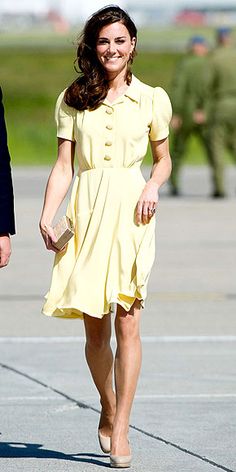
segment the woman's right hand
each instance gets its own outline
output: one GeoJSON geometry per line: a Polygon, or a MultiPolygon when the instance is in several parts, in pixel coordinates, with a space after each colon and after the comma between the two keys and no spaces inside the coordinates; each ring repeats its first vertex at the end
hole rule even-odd
{"type": "Polygon", "coordinates": [[[42,222],[40,222],[39,227],[40,227],[40,231],[47,249],[50,250],[51,250],[57,253],[60,252],[53,244],[53,242],[56,242],[56,238],[54,234],[54,232],[52,226],[42,222]]]}

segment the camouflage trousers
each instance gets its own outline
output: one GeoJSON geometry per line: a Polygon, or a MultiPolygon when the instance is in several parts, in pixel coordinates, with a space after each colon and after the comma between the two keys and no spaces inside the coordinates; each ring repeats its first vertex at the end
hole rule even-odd
{"type": "Polygon", "coordinates": [[[208,139],[209,129],[205,126],[193,126],[191,127],[183,127],[178,130],[171,133],[170,142],[170,146],[172,162],[172,171],[170,179],[171,193],[176,196],[179,192],[179,177],[181,168],[183,164],[186,151],[189,140],[192,135],[197,136],[203,147],[207,159],[212,168],[213,174],[213,180],[214,188],[220,187],[220,179],[221,171],[218,170],[218,166],[215,166],[212,157],[208,143],[208,139]]]}
{"type": "Polygon", "coordinates": [[[225,158],[225,151],[228,150],[231,154],[236,164],[236,103],[231,103],[224,106],[221,104],[219,111],[212,112],[206,125],[196,126],[186,128],[182,127],[179,131],[172,134],[171,139],[171,154],[173,165],[172,173],[170,178],[171,194],[178,194],[179,190],[179,174],[183,161],[184,156],[189,138],[193,133],[198,136],[205,150],[205,154],[212,171],[212,196],[224,196],[225,192],[224,178],[225,158]]]}
{"type": "Polygon", "coordinates": [[[215,185],[215,191],[221,194],[225,194],[224,177],[224,171],[226,160],[226,151],[228,151],[233,159],[234,163],[236,163],[236,100],[221,106],[219,111],[212,113],[212,118],[209,118],[208,125],[206,130],[207,146],[208,159],[213,169],[213,182],[215,185]]]}

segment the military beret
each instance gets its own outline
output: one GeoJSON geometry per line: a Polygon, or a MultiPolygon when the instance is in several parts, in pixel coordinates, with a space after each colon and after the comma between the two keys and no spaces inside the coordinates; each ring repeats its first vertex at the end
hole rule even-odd
{"type": "Polygon", "coordinates": [[[190,38],[189,44],[193,46],[193,45],[198,44],[207,44],[207,43],[206,39],[202,36],[198,35],[200,36],[194,36],[190,38]]]}
{"type": "Polygon", "coordinates": [[[232,30],[230,27],[221,27],[217,29],[217,35],[219,36],[223,36],[231,34],[232,30]]]}

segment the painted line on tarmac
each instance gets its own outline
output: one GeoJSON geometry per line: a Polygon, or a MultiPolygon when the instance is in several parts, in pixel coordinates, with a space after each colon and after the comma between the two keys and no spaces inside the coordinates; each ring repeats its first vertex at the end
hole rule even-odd
{"type": "MultiPolygon", "coordinates": [[[[236,296],[236,293],[214,292],[189,292],[191,291],[183,292],[174,292],[176,291],[169,292],[166,291],[162,292],[149,292],[149,299],[159,301],[161,302],[166,301],[173,301],[177,302],[186,301],[216,301],[235,300],[236,296]]],[[[1,301],[17,302],[30,301],[43,301],[44,297],[42,294],[18,294],[14,293],[10,294],[6,293],[0,295],[1,301]]],[[[234,241],[231,242],[234,244],[234,241]]]]}
{"type": "Polygon", "coordinates": [[[158,342],[165,343],[190,343],[188,342],[202,343],[207,342],[205,343],[212,342],[235,342],[236,340],[236,336],[232,335],[190,335],[168,336],[162,335],[164,336],[145,336],[141,337],[142,341],[148,343],[154,343],[158,342]]]}
{"type": "MultiPolygon", "coordinates": [[[[214,461],[206,457],[199,454],[191,451],[177,444],[167,440],[161,437],[148,432],[134,425],[130,425],[130,428],[146,436],[156,440],[174,448],[186,454],[196,458],[217,468],[226,472],[236,472],[214,461]]],[[[97,413],[100,414],[100,410],[99,410],[84,402],[77,401],[77,400],[61,391],[43,382],[38,379],[33,377],[26,373],[6,364],[0,363],[0,366],[4,369],[8,370],[25,378],[50,390],[66,399],[79,407],[79,408],[88,409],[97,413]]]]}
{"type": "MultiPolygon", "coordinates": [[[[208,399],[217,398],[215,399],[228,398],[236,398],[236,393],[218,394],[214,394],[201,393],[197,394],[148,394],[144,395],[140,394],[136,394],[135,397],[136,400],[142,399],[146,400],[157,399],[197,399],[199,398],[208,399]]],[[[5,401],[9,402],[22,401],[40,401],[61,400],[63,399],[59,399],[55,396],[0,396],[0,403],[5,401]]],[[[97,397],[93,396],[89,396],[89,400],[96,401],[97,397]]]]}
{"type": "Polygon", "coordinates": [[[177,444],[167,440],[159,436],[155,435],[135,426],[136,425],[130,425],[130,427],[136,431],[141,433],[148,437],[149,437],[163,443],[189,455],[199,459],[202,461],[207,463],[221,470],[223,470],[227,472],[235,472],[235,471],[213,461],[205,456],[201,456],[200,454],[193,452],[177,444]]]}
{"type": "Polygon", "coordinates": [[[204,393],[200,393],[198,394],[148,394],[144,395],[140,394],[135,395],[136,400],[137,399],[196,399],[201,398],[205,399],[218,398],[236,398],[236,393],[210,393],[212,394],[204,393]]]}
{"type": "Polygon", "coordinates": [[[55,388],[36,378],[20,370],[6,364],[0,362],[0,367],[14,373],[19,375],[49,390],[74,403],[80,408],[89,409],[96,412],[100,414],[100,410],[97,409],[89,405],[84,402],[78,401],[65,393],[55,388]]]}
{"type": "MultiPolygon", "coordinates": [[[[55,401],[55,399],[57,400],[59,399],[55,396],[5,396],[7,397],[1,396],[0,399],[0,403],[4,401],[10,402],[21,401],[46,401],[51,400],[55,401]]],[[[59,400],[62,401],[62,399],[59,400]]]]}
{"type": "MultiPolygon", "coordinates": [[[[144,343],[188,343],[195,342],[193,343],[225,342],[223,343],[232,342],[236,342],[236,336],[232,335],[204,335],[168,336],[141,336],[141,341],[144,343]]],[[[85,342],[85,336],[34,336],[30,337],[18,336],[0,336],[0,344],[9,343],[16,343],[35,344],[46,343],[50,344],[65,343],[76,343],[85,342]]],[[[111,341],[115,342],[115,337],[112,337],[111,341]]]]}

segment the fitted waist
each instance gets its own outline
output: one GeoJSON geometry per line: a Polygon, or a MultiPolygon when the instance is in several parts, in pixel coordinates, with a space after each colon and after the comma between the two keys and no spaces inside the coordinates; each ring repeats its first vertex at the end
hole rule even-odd
{"type": "Polygon", "coordinates": [[[78,177],[79,177],[83,174],[91,173],[100,174],[118,174],[131,173],[142,174],[140,166],[134,166],[132,167],[103,167],[79,170],[78,173],[78,177]]]}

